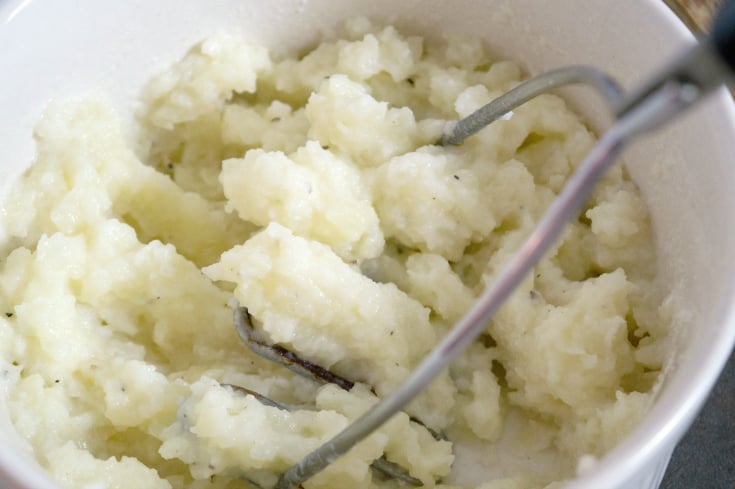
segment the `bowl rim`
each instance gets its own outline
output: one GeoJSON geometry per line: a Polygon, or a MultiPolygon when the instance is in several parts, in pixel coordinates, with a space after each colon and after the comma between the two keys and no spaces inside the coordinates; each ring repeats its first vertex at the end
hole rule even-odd
{"type": "MultiPolygon", "coordinates": [[[[680,396],[681,403],[672,411],[672,415],[666,418],[646,419],[647,425],[639,424],[625,439],[600,459],[592,470],[565,483],[566,489],[611,489],[624,487],[634,477],[643,473],[644,466],[654,461],[662,452],[662,447],[671,447],[667,459],[676,444],[686,432],[706,400],[735,345],[735,300],[726,304],[721,315],[722,327],[718,329],[716,337],[712,339],[710,353],[697,370],[691,373],[683,384],[689,388],[686,395],[680,396]]],[[[0,443],[0,482],[9,484],[9,489],[59,489],[59,485],[36,463],[4,443],[0,443]]],[[[671,9],[670,1],[642,0],[652,10],[657,22],[664,22],[682,39],[694,41],[694,36],[684,20],[671,9]]],[[[722,122],[727,124],[735,135],[735,104],[731,95],[725,87],[710,96],[716,100],[721,110],[722,122]]],[[[0,28],[9,23],[34,0],[0,0],[0,28]]],[[[735,282],[726,295],[735,298],[735,282]]]]}

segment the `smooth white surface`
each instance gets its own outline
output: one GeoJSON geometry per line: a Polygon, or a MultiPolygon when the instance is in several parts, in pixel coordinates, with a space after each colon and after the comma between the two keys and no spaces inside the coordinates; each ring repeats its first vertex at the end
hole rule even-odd
{"type": "MultiPolygon", "coordinates": [[[[0,106],[0,194],[33,159],[32,127],[49,99],[103,92],[111,96],[120,110],[130,112],[143,81],[181,56],[192,44],[220,30],[239,31],[275,50],[292,50],[315,42],[320,31],[354,15],[366,15],[430,37],[453,31],[480,35],[501,55],[523,60],[532,73],[567,64],[591,64],[606,70],[630,87],[692,39],[683,26],[658,0],[556,0],[550,3],[533,0],[443,0],[371,1],[286,0],[267,2],[252,0],[78,0],[71,2],[35,0],[0,0],[0,72],[3,76],[0,106]]],[[[655,488],[672,449],[691,422],[715,380],[735,339],[735,191],[735,109],[723,90],[687,116],[657,136],[643,140],[625,154],[629,170],[641,188],[652,211],[664,281],[674,290],[681,349],[656,405],[636,431],[600,462],[597,468],[569,486],[574,489],[655,488]]],[[[5,432],[0,445],[0,477],[3,487],[56,488],[19,453],[5,432]]],[[[608,120],[594,96],[584,89],[567,92],[598,128],[608,120]]],[[[8,427],[0,406],[0,430],[8,427]]]]}

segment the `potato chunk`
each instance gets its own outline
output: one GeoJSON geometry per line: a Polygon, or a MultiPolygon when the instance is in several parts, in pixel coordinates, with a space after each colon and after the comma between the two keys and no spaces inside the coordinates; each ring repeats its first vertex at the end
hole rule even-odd
{"type": "Polygon", "coordinates": [[[235,210],[242,219],[261,225],[277,222],[289,228],[296,234],[316,240],[328,245],[340,256],[347,260],[373,258],[382,252],[384,240],[370,197],[358,170],[347,162],[324,149],[316,141],[311,141],[288,157],[281,152],[266,152],[262,150],[249,150],[243,159],[231,159],[224,161],[220,177],[228,202],[228,207],[235,210]]]}

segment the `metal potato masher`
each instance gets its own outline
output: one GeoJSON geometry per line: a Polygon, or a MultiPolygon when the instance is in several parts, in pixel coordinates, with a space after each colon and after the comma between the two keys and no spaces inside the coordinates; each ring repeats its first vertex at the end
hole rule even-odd
{"type": "MultiPolygon", "coordinates": [[[[600,139],[572,176],[536,227],[486,291],[469,311],[397,389],[334,437],[287,470],[277,481],[274,489],[293,489],[326,467],[379,427],[408,403],[419,393],[484,330],[489,320],[559,236],[567,222],[576,215],[597,181],[613,163],[626,145],[639,136],[663,126],[723,84],[735,79],[735,0],[729,0],[721,9],[713,25],[709,36],[679,56],[663,70],[630,94],[626,94],[613,79],[600,70],[586,66],[572,66],[555,70],[529,79],[462,120],[449,124],[439,145],[456,145],[513,109],[538,95],[567,84],[587,84],[596,89],[603,97],[615,115],[616,122],[600,139]]],[[[285,348],[266,344],[253,329],[246,309],[235,306],[235,326],[243,341],[258,354],[284,365],[300,374],[323,382],[346,383],[346,388],[351,388],[350,382],[299,358],[285,348]]],[[[373,469],[415,485],[421,483],[383,458],[373,462],[373,469]]],[[[285,410],[289,408],[246,390],[263,402],[285,410]]]]}

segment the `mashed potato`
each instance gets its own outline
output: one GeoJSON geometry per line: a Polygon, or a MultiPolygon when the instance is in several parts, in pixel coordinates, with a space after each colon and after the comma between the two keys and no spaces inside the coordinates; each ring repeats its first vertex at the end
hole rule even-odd
{"type": "MultiPolygon", "coordinates": [[[[12,237],[0,267],[0,388],[16,430],[40,464],[67,488],[225,488],[269,486],[282,471],[335,434],[400,384],[488,285],[544,212],[596,139],[587,127],[554,95],[539,96],[457,147],[435,146],[446,122],[466,115],[520,82],[519,65],[494,58],[479,41],[453,38],[436,44],[358,19],[347,24],[340,40],[327,40],[301,57],[280,56],[234,35],[222,35],[203,42],[145,88],[138,138],[132,141],[104,100],[52,103],[36,129],[38,158],[3,203],[3,225],[12,237]],[[259,334],[356,383],[350,390],[309,380],[252,353],[237,337],[228,301],[233,297],[250,311],[259,334]],[[245,387],[285,406],[274,406],[233,386],[245,387]]],[[[577,460],[603,455],[631,429],[650,404],[664,356],[667,322],[658,309],[663,294],[654,284],[652,236],[645,207],[635,186],[618,166],[605,176],[584,210],[487,327],[485,334],[403,412],[304,486],[308,488],[399,487],[370,466],[379,457],[403,468],[426,487],[541,488],[574,476],[577,460]]]]}

